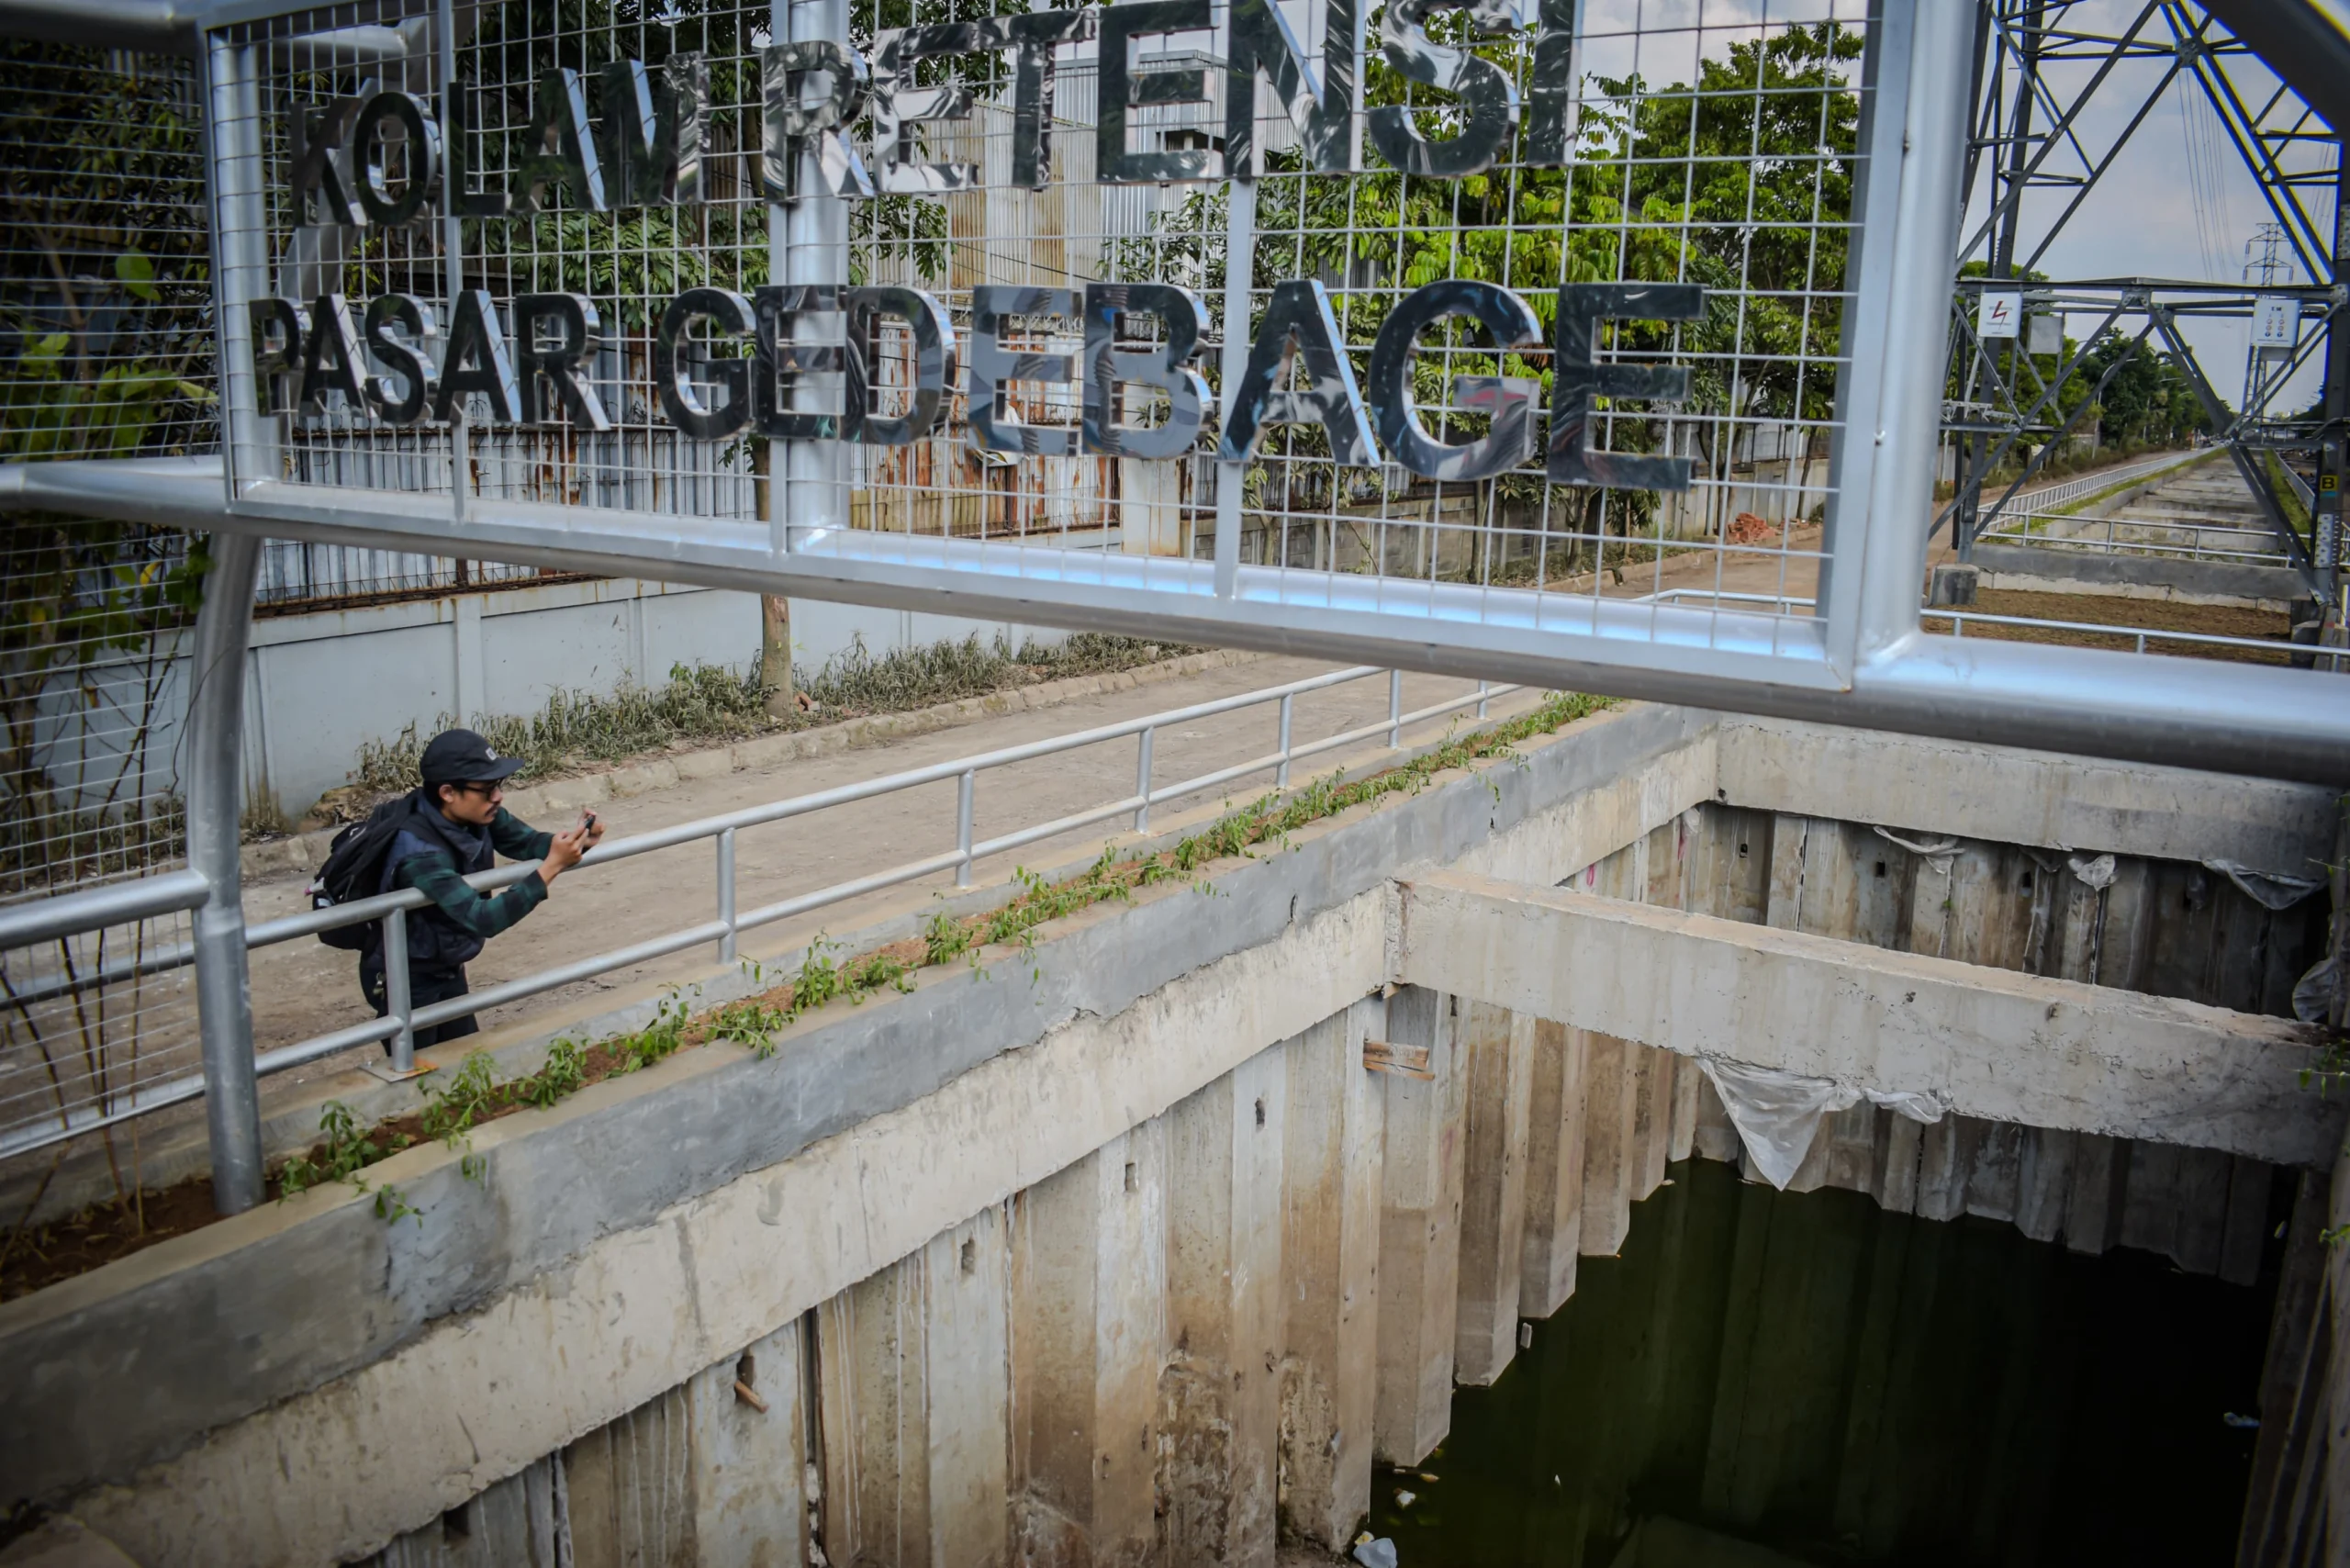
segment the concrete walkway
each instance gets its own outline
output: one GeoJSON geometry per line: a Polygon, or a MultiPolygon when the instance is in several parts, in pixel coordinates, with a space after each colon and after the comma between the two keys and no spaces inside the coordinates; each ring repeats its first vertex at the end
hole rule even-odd
{"type": "MultiPolygon", "coordinates": [[[[1048,711],[1008,714],[867,749],[697,780],[599,806],[610,834],[623,836],[948,760],[1284,684],[1337,667],[1315,660],[1268,658],[1068,703],[1048,711]]],[[[495,940],[468,971],[476,990],[715,917],[714,850],[703,842],[568,873],[525,923],[495,940]]],[[[954,847],[957,789],[953,779],[741,833],[737,908],[748,910],[954,847]]],[[[975,790],[975,837],[982,838],[1058,818],[1133,792],[1136,745],[1126,739],[982,774],[975,790]]],[[[356,958],[307,939],[256,951],[252,967],[256,1047],[266,1051],[370,1017],[356,988],[356,958]]],[[[1269,705],[1182,725],[1156,736],[1153,778],[1158,788],[1267,754],[1277,745],[1277,706],[1269,705]]],[[[1387,681],[1375,678],[1298,699],[1292,742],[1302,745],[1382,719],[1387,711],[1387,681]]],[[[485,1027],[605,991],[647,982],[680,963],[706,964],[710,952],[701,950],[615,972],[484,1014],[485,1027]]],[[[1108,838],[1126,824],[1120,818],[979,865],[976,880],[1002,879],[1015,864],[1041,864],[1108,838]]],[[[297,874],[249,886],[245,908],[252,922],[281,917],[307,908],[305,878],[297,874]]],[[[1413,675],[1403,683],[1405,711],[1475,689],[1474,682],[1413,675]]],[[[1358,773],[1384,765],[1385,747],[1378,741],[1300,766],[1300,778],[1342,761],[1358,773]]],[[[361,1058],[359,1051],[267,1081],[263,1095],[361,1058]]],[[[1220,791],[1238,802],[1270,788],[1270,771],[1220,791]]],[[[1494,703],[1495,714],[1521,711],[1538,699],[1531,692],[1494,703]]],[[[1198,797],[1153,808],[1162,818],[1203,801],[1198,797]]],[[[1406,733],[1423,739],[1441,731],[1445,720],[1406,733]]],[[[951,873],[917,886],[951,887],[951,873]]],[[[559,829],[575,818],[533,823],[559,829]]],[[[1473,725],[1473,708],[1455,722],[1473,725]]]]}

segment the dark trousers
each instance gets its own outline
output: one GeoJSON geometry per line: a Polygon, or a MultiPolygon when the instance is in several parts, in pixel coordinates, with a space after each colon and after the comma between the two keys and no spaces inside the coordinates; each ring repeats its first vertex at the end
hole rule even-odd
{"type": "MultiPolygon", "coordinates": [[[[469,993],[464,969],[453,970],[411,969],[409,979],[410,1010],[469,993]]],[[[470,1036],[477,1032],[476,1019],[469,1014],[431,1027],[414,1030],[414,1046],[418,1049],[470,1036]]],[[[389,1012],[381,956],[372,951],[363,958],[360,976],[363,992],[380,1018],[389,1012]]],[[[392,1051],[391,1041],[383,1043],[386,1055],[392,1051]]]]}

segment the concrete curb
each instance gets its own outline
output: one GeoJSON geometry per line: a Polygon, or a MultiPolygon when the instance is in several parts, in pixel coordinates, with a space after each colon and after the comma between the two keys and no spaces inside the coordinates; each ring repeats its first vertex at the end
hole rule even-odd
{"type": "MultiPolygon", "coordinates": [[[[606,800],[627,799],[678,784],[878,745],[1010,713],[1047,710],[1083,698],[1118,692],[1217,668],[1254,662],[1266,655],[1243,650],[1213,649],[1126,670],[1065,678],[899,712],[871,715],[720,746],[667,755],[587,774],[560,778],[508,792],[507,808],[525,821],[579,809],[606,800]]],[[[241,856],[241,876],[248,881],[313,872],[322,863],[340,825],[245,846],[241,856]]]]}

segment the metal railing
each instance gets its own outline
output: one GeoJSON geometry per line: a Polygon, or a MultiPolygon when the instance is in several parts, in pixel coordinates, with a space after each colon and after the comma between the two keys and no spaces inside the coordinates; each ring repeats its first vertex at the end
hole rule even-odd
{"type": "Polygon", "coordinates": [[[1928,609],[1921,611],[1921,621],[1944,620],[1953,623],[1952,636],[1964,637],[1967,624],[2012,626],[2020,628],[2103,635],[2133,640],[2133,652],[2147,653],[2149,643],[2172,643],[2194,646],[2249,649],[2288,657],[2295,646],[2286,642],[2212,633],[2177,632],[2105,624],[2000,615],[1943,609],[1928,609]]]}
{"type": "Polygon", "coordinates": [[[2276,534],[2268,528],[2111,517],[2097,520],[2036,511],[2015,517],[2015,526],[1979,535],[1979,542],[2023,544],[2109,554],[2131,554],[2288,566],[2290,559],[2273,547],[2276,534]],[[2054,524],[2103,522],[2102,532],[2048,532],[2054,524]],[[2252,541],[2268,547],[2252,548],[2206,543],[2207,538],[2252,541]],[[2155,537],[2122,537],[2122,530],[2155,537]]]}
{"type": "MultiPolygon", "coordinates": [[[[976,862],[1122,816],[1136,833],[1148,830],[1151,808],[1270,771],[1276,790],[1289,788],[1293,764],[1373,738],[1399,749],[1405,728],[1470,708],[1483,720],[1492,700],[1521,688],[1481,682],[1474,691],[1404,712],[1401,672],[1358,666],[1276,686],[708,817],[606,844],[582,857],[581,868],[603,867],[648,853],[709,841],[715,848],[715,918],[443,1002],[416,1007],[408,993],[407,915],[431,902],[416,890],[397,890],[246,927],[249,950],[373,921],[380,924],[386,981],[386,1015],[257,1055],[257,1079],[356,1047],[388,1041],[393,1075],[415,1073],[415,1031],[700,946],[714,945],[721,962],[733,962],[743,933],[870,893],[952,870],[957,887],[968,886],[976,862]],[[957,781],[956,847],[746,911],[737,907],[738,834],[740,831],[951,779],[957,781]],[[1114,800],[987,839],[974,836],[974,797],[982,773],[1127,738],[1137,741],[1135,790],[1114,800]],[[1154,740],[1161,728],[1268,705],[1278,707],[1276,742],[1270,752],[1174,783],[1153,783],[1154,740]],[[1293,739],[1296,698],[1384,674],[1389,687],[1386,716],[1304,745],[1293,739]]],[[[0,951],[202,903],[208,887],[196,872],[181,872],[0,911],[0,951]]],[[[141,1087],[133,1097],[84,1115],[68,1111],[0,1131],[0,1159],[24,1154],[204,1095],[206,1080],[196,1073],[141,1087]]],[[[83,991],[191,963],[193,946],[183,944],[100,970],[48,981],[40,998],[83,991]]],[[[532,875],[536,863],[520,863],[466,877],[469,886],[487,892],[532,875]]]]}
{"type": "MultiPolygon", "coordinates": [[[[2172,454],[2139,464],[2088,473],[2057,484],[2023,492],[2009,499],[2003,507],[1996,501],[1986,510],[1983,521],[2031,512],[2045,511],[2097,492],[2158,474],[2210,456],[2215,449],[2202,448],[2181,454],[2172,454]]],[[[1987,536],[1978,531],[1977,538],[1987,536]]]]}

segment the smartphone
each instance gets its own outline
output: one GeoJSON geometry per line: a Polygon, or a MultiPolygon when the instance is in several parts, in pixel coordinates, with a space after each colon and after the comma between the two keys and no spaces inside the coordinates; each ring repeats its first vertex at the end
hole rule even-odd
{"type": "Polygon", "coordinates": [[[591,810],[583,809],[581,829],[591,835],[597,831],[599,820],[597,814],[591,810]]]}

